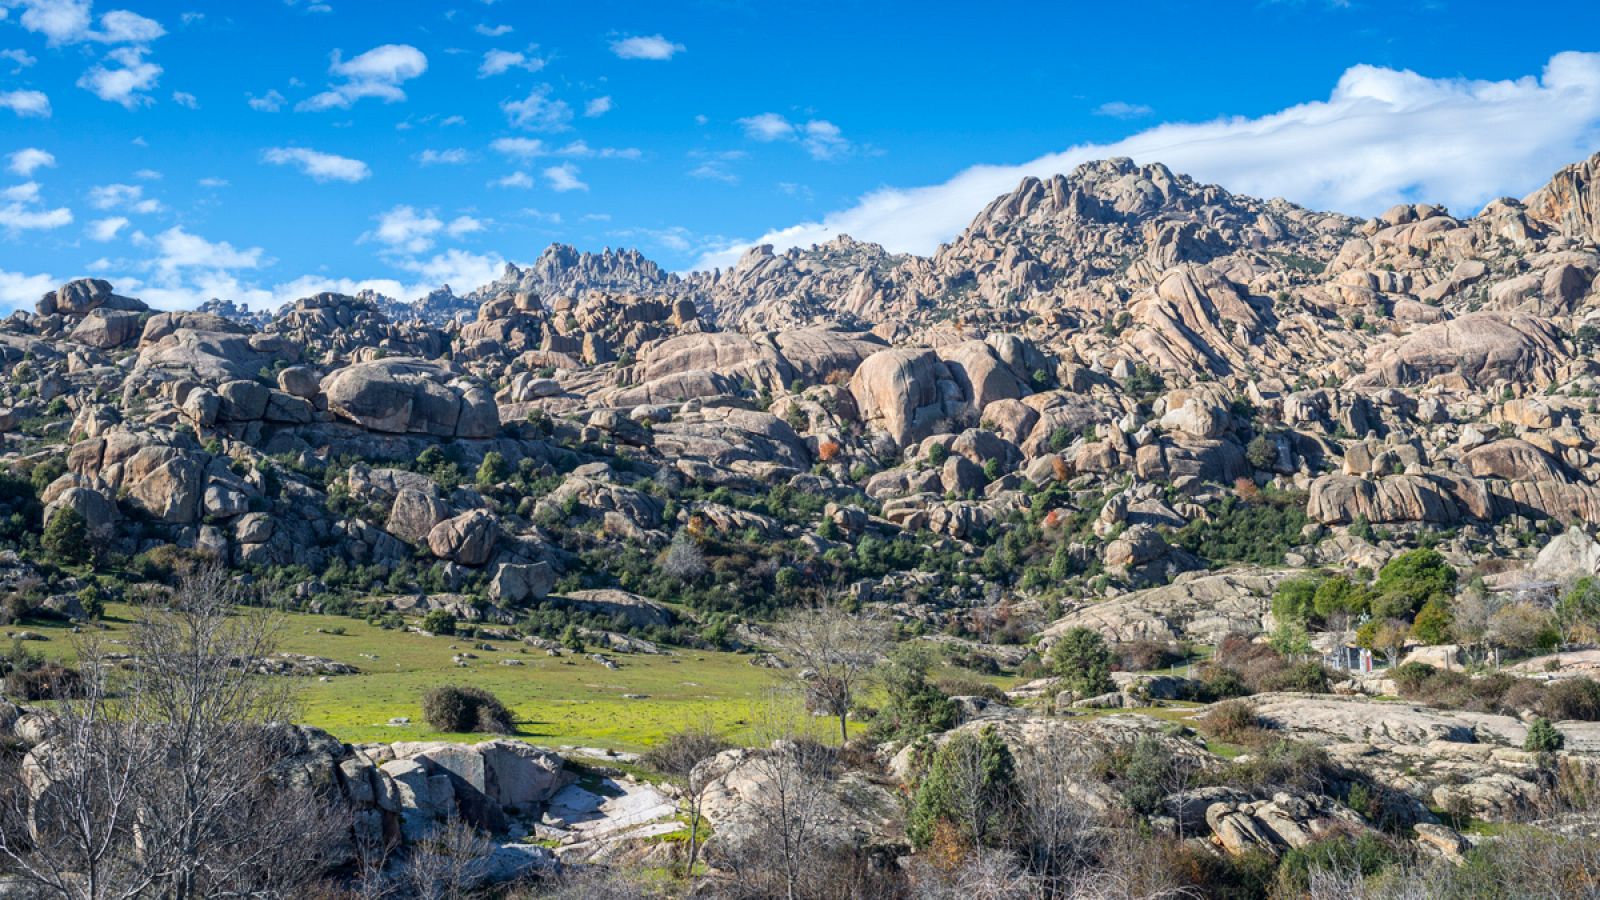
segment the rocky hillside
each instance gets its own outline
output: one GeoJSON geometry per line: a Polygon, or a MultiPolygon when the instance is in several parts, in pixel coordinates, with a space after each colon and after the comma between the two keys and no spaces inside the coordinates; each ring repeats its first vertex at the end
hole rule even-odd
{"type": "MultiPolygon", "coordinates": [[[[753,249],[728,271],[671,276],[633,250],[584,253],[560,245],[464,296],[446,287],[414,303],[319,293],[258,317],[220,299],[201,310],[157,312],[100,279],[72,280],[0,323],[0,540],[17,604],[74,616],[70,599],[90,585],[113,594],[216,559],[282,602],[307,609],[404,618],[443,609],[463,621],[546,633],[568,623],[620,650],[767,649],[771,618],[818,599],[844,599],[978,672],[1047,675],[1049,650],[1066,635],[1095,634],[1119,648],[1159,646],[1180,658],[1235,640],[1236,677],[1261,694],[1253,715],[1405,801],[1409,823],[1435,824],[1441,808],[1488,820],[1518,816],[1563,790],[1543,758],[1520,754],[1536,711],[1556,708],[1530,691],[1404,715],[1347,696],[1300,702],[1285,692],[1327,690],[1323,676],[1256,673],[1253,645],[1280,662],[1367,650],[1392,663],[1415,646],[1453,645],[1425,661],[1485,665],[1600,638],[1600,613],[1571,598],[1575,579],[1600,574],[1600,364],[1600,155],[1565,169],[1525,200],[1499,199],[1469,218],[1418,202],[1366,221],[1233,194],[1154,165],[1110,159],[1018,185],[930,258],[895,254],[845,237],[805,250],[753,249]]],[[[1139,814],[1207,831],[1228,852],[1302,845],[1304,834],[1381,825],[1345,793],[1300,783],[1282,796],[1167,791],[1139,814]]],[[[1045,710],[964,708],[963,719],[1001,725],[1020,758],[1057,708],[1229,695],[1166,683],[1087,693],[1048,680],[1015,690],[1009,702],[1044,699],[1045,710]]],[[[1563,759],[1593,765],[1594,726],[1572,725],[1563,759]]],[[[1353,678],[1345,693],[1395,694],[1397,681],[1353,678]]],[[[1574,675],[1558,655],[1540,678],[1574,675]]]]}

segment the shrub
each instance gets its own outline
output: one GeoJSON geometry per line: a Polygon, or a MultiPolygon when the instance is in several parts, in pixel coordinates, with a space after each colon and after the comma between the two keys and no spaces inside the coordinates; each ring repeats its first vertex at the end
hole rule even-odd
{"type": "Polygon", "coordinates": [[[435,609],[428,612],[424,617],[421,624],[422,630],[434,635],[451,636],[455,635],[457,628],[457,619],[452,613],[443,609],[435,609]]]}
{"type": "Polygon", "coordinates": [[[1436,596],[1426,602],[1417,614],[1412,626],[1412,636],[1424,644],[1435,645],[1447,643],[1450,639],[1453,616],[1446,601],[1436,596]]]}
{"type": "Polygon", "coordinates": [[[1539,706],[1542,713],[1552,720],[1600,721],[1600,684],[1587,677],[1577,677],[1554,682],[1545,689],[1539,706]]]}
{"type": "Polygon", "coordinates": [[[1312,621],[1315,611],[1314,600],[1322,581],[1315,576],[1308,575],[1288,579],[1281,583],[1273,593],[1271,608],[1274,616],[1280,623],[1291,621],[1305,623],[1312,621]]]}
{"type": "Polygon", "coordinates": [[[41,542],[45,550],[57,559],[70,563],[82,563],[89,560],[92,549],[87,522],[78,510],[70,506],[64,506],[51,516],[44,529],[41,542]]]}
{"type": "Polygon", "coordinates": [[[1357,583],[1348,576],[1340,574],[1320,581],[1313,598],[1313,609],[1318,617],[1325,620],[1342,613],[1354,618],[1368,611],[1369,589],[1364,585],[1357,583]]]}
{"type": "Polygon", "coordinates": [[[1563,749],[1565,742],[1565,736],[1546,719],[1541,717],[1536,719],[1529,725],[1523,747],[1524,751],[1539,753],[1550,753],[1563,749]]]}
{"type": "Polygon", "coordinates": [[[1292,897],[1308,896],[1312,872],[1358,873],[1363,876],[1372,876],[1403,861],[1405,856],[1387,839],[1370,831],[1356,835],[1331,836],[1285,852],[1280,860],[1275,879],[1273,896],[1292,897]]]}
{"type": "Polygon", "coordinates": [[[934,753],[926,773],[917,787],[907,818],[907,835],[914,846],[921,848],[930,845],[942,822],[954,826],[968,846],[985,846],[1008,829],[1005,815],[1014,801],[1017,789],[1014,759],[1007,745],[990,725],[977,735],[959,731],[934,753]]]}
{"type": "Polygon", "coordinates": [[[1116,643],[1114,649],[1118,670],[1132,672],[1148,671],[1167,668],[1181,663],[1186,657],[1178,648],[1166,643],[1149,640],[1135,640],[1116,643]]]}
{"type": "Polygon", "coordinates": [[[478,687],[447,685],[430,689],[423,696],[422,701],[424,718],[433,729],[442,732],[510,734],[514,728],[511,714],[494,695],[478,687]]]}
{"type": "Polygon", "coordinates": [[[1231,496],[1208,508],[1210,520],[1196,519],[1174,533],[1174,542],[1184,550],[1215,563],[1241,562],[1262,565],[1281,565],[1286,551],[1300,543],[1302,530],[1309,521],[1305,514],[1307,501],[1304,493],[1270,490],[1262,490],[1250,501],[1231,496]]]}
{"type": "Polygon", "coordinates": [[[1199,724],[1205,733],[1225,741],[1235,742],[1252,734],[1259,729],[1261,724],[1253,706],[1243,700],[1229,700],[1215,705],[1200,719],[1199,724]]]}
{"type": "Polygon", "coordinates": [[[1111,653],[1100,634],[1090,629],[1079,627],[1069,630],[1059,638],[1050,650],[1051,669],[1062,679],[1063,687],[1081,698],[1095,696],[1113,691],[1116,687],[1110,677],[1111,653]]]}
{"type": "Polygon", "coordinates": [[[1272,469],[1276,466],[1278,454],[1275,443],[1264,435],[1257,435],[1248,444],[1246,450],[1247,461],[1253,466],[1259,469],[1272,469]]]}
{"type": "Polygon", "coordinates": [[[941,443],[934,443],[929,448],[926,454],[926,460],[929,465],[933,467],[940,467],[946,462],[949,456],[949,450],[947,446],[941,443]]]}
{"type": "Polygon", "coordinates": [[[1427,602],[1434,599],[1447,603],[1453,592],[1457,578],[1456,573],[1437,551],[1430,549],[1416,549],[1397,555],[1380,570],[1375,586],[1377,596],[1370,603],[1374,618],[1397,618],[1408,619],[1427,602]]]}

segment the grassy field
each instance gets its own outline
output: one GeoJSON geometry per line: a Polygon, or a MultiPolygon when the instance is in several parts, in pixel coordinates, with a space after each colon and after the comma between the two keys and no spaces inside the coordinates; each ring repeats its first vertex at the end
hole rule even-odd
{"type": "MultiPolygon", "coordinates": [[[[281,650],[326,657],[358,666],[361,675],[298,679],[302,720],[349,742],[483,738],[437,733],[422,723],[420,700],[423,691],[440,684],[471,684],[491,691],[510,707],[519,722],[517,736],[547,746],[572,745],[621,750],[640,750],[681,727],[707,721],[734,739],[747,734],[780,683],[779,672],[751,665],[749,655],[682,650],[663,656],[608,654],[621,667],[612,671],[583,656],[553,657],[515,641],[486,642],[494,649],[476,649],[479,642],[386,630],[346,617],[289,614],[285,616],[281,650]],[[451,657],[466,650],[478,656],[463,669],[451,657]],[[388,720],[409,716],[411,725],[389,726],[388,720]],[[503,659],[521,660],[521,666],[501,665],[503,659]]],[[[40,620],[19,626],[49,636],[50,641],[26,644],[30,651],[67,660],[73,655],[72,636],[63,625],[40,620]]],[[[107,610],[105,640],[116,641],[127,628],[128,609],[114,605],[107,610]]]]}

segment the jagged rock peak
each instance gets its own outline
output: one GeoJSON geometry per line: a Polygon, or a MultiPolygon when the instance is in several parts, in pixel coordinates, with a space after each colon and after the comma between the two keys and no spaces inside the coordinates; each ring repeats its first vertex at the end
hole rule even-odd
{"type": "Polygon", "coordinates": [[[1551,224],[1564,235],[1600,243],[1600,152],[1585,160],[1566,166],[1554,175],[1550,181],[1523,201],[1531,218],[1551,224]]]}

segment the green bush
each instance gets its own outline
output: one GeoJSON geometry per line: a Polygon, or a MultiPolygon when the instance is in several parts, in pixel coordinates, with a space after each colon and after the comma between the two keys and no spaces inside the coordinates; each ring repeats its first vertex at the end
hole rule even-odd
{"type": "Polygon", "coordinates": [[[1174,533],[1173,541],[1184,550],[1216,564],[1240,562],[1261,565],[1282,565],[1285,552],[1301,543],[1301,532],[1309,521],[1305,514],[1306,494],[1263,489],[1253,500],[1247,501],[1232,495],[1209,507],[1211,520],[1196,519],[1174,533]]]}
{"type": "Polygon", "coordinates": [[[457,626],[457,619],[452,613],[443,609],[436,609],[428,612],[424,617],[421,624],[422,630],[431,634],[443,636],[452,636],[456,634],[457,626]]]}
{"type": "Polygon", "coordinates": [[[1281,858],[1276,873],[1273,896],[1290,897],[1306,896],[1309,888],[1313,871],[1356,872],[1363,876],[1372,876],[1403,861],[1405,857],[1389,840],[1375,833],[1364,832],[1358,835],[1345,835],[1325,838],[1285,852],[1281,858]]]}
{"type": "Polygon", "coordinates": [[[1293,621],[1304,624],[1313,621],[1316,612],[1314,600],[1322,581],[1314,575],[1306,575],[1288,579],[1281,583],[1273,593],[1271,606],[1274,617],[1281,623],[1293,621]]]}
{"type": "Polygon", "coordinates": [[[935,751],[914,795],[907,817],[907,835],[914,847],[923,848],[931,843],[940,821],[953,825],[970,845],[983,846],[995,844],[1010,830],[1005,816],[1012,810],[1017,790],[1015,763],[1009,748],[990,725],[976,735],[966,731],[958,732],[935,751]]]}
{"type": "Polygon", "coordinates": [[[1558,730],[1545,718],[1539,716],[1529,725],[1523,747],[1524,751],[1539,753],[1551,753],[1561,750],[1565,743],[1565,736],[1558,730]]]}
{"type": "Polygon", "coordinates": [[[53,514],[44,529],[41,541],[44,549],[57,559],[69,563],[83,563],[91,559],[92,549],[87,522],[78,510],[70,506],[63,506],[53,514]]]}
{"type": "Polygon", "coordinates": [[[1110,676],[1112,655],[1100,634],[1090,629],[1079,627],[1070,629],[1057,640],[1050,650],[1050,667],[1061,678],[1063,688],[1082,698],[1108,693],[1116,688],[1110,676]]]}
{"type": "Polygon", "coordinates": [[[490,692],[476,687],[448,685],[431,688],[423,696],[422,702],[424,718],[433,729],[443,732],[510,734],[514,728],[510,711],[490,692]]]}
{"type": "Polygon", "coordinates": [[[1264,435],[1258,435],[1249,442],[1246,448],[1246,459],[1253,466],[1259,469],[1273,469],[1277,463],[1277,449],[1275,443],[1264,435]]]}
{"type": "Polygon", "coordinates": [[[1431,599],[1447,603],[1452,596],[1457,579],[1456,573],[1437,551],[1430,549],[1416,549],[1397,555],[1380,570],[1375,586],[1376,595],[1369,604],[1374,618],[1390,618],[1409,619],[1431,599]]]}

